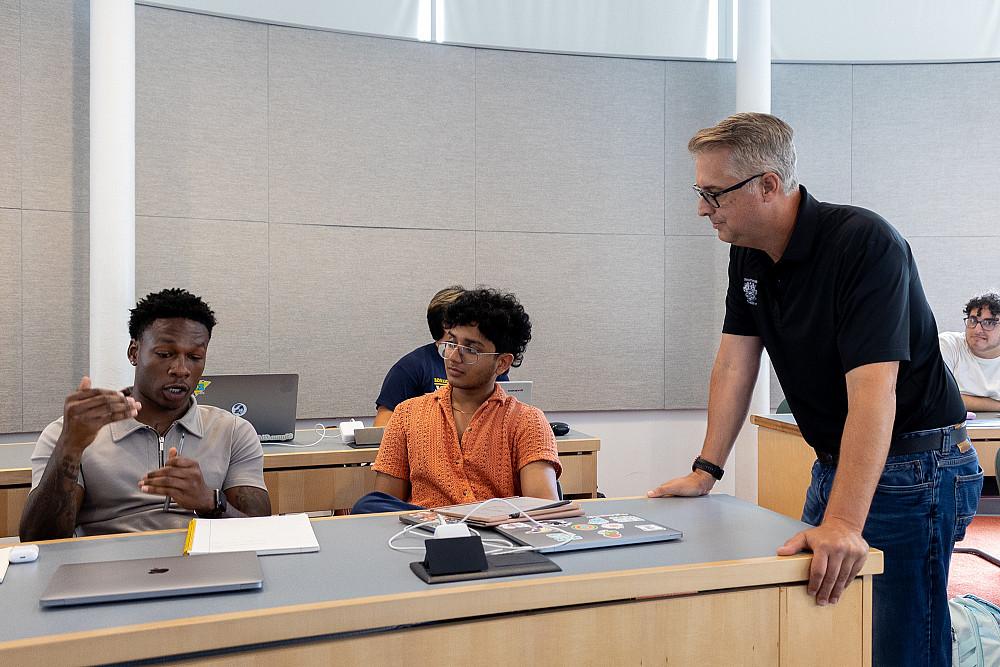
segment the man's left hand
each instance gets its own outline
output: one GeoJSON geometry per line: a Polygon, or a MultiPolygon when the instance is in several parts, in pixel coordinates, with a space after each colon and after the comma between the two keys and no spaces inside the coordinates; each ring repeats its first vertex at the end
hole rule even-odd
{"type": "Polygon", "coordinates": [[[869,548],[860,531],[849,524],[838,519],[828,518],[821,525],[798,533],[777,550],[777,555],[786,556],[809,550],[813,552],[809,581],[807,589],[810,595],[815,595],[817,604],[822,605],[837,603],[846,587],[851,583],[865,563],[869,548]]]}
{"type": "Polygon", "coordinates": [[[157,495],[169,496],[184,509],[210,513],[215,507],[213,491],[206,486],[199,464],[196,460],[178,456],[176,448],[170,448],[167,462],[163,467],[148,473],[138,482],[142,492],[157,495]]]}

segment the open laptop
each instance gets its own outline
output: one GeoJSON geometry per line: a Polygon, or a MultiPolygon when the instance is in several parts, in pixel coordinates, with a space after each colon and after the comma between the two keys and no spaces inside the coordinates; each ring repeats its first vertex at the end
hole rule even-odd
{"type": "Polygon", "coordinates": [[[594,548],[600,548],[674,540],[683,537],[682,531],[630,514],[616,513],[538,521],[543,527],[524,521],[515,521],[494,527],[496,531],[522,545],[536,547],[539,552],[558,552],[594,548]],[[565,532],[557,531],[555,526],[565,532]]]}
{"type": "Polygon", "coordinates": [[[204,375],[194,393],[199,404],[215,406],[248,420],[254,427],[262,442],[284,442],[293,440],[295,436],[295,422],[297,402],[298,374],[256,374],[252,375],[204,375]]]}
{"type": "Polygon", "coordinates": [[[505,392],[515,398],[519,401],[526,404],[531,404],[532,396],[531,398],[533,381],[497,381],[497,384],[502,387],[505,392]]]}
{"type": "Polygon", "coordinates": [[[82,563],[61,565],[55,572],[39,602],[42,607],[64,606],[254,589],[262,588],[262,575],[256,553],[249,551],[196,555],[82,563]]]}

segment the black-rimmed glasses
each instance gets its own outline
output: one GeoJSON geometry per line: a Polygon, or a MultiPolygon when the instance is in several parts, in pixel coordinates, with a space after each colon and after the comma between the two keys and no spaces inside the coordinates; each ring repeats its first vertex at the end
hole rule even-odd
{"type": "Polygon", "coordinates": [[[712,207],[716,209],[720,208],[718,197],[727,193],[740,189],[753,180],[766,174],[768,172],[763,172],[748,178],[732,186],[717,192],[713,192],[701,189],[697,184],[691,186],[695,192],[707,202],[712,207]]]}
{"type": "Polygon", "coordinates": [[[980,325],[984,331],[991,331],[996,328],[1000,318],[981,318],[974,316],[968,316],[963,319],[967,329],[971,330],[975,329],[977,325],[980,325]]]}
{"type": "Polygon", "coordinates": [[[480,352],[471,347],[465,346],[452,342],[443,342],[438,344],[438,352],[443,359],[448,359],[452,357],[457,349],[459,356],[460,362],[470,365],[476,364],[479,360],[480,356],[495,356],[503,353],[488,353],[480,352]]]}

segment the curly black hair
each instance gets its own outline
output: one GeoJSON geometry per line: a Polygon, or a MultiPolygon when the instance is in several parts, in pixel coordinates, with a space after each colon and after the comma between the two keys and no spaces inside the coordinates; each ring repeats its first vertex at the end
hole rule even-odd
{"type": "Polygon", "coordinates": [[[980,310],[984,307],[988,308],[994,317],[1000,316],[1000,294],[991,291],[971,299],[966,305],[963,312],[967,316],[974,310],[980,310]]]}
{"type": "Polygon", "coordinates": [[[497,352],[514,354],[513,367],[520,366],[525,348],[531,339],[531,323],[528,315],[514,294],[487,288],[479,288],[466,291],[445,309],[444,324],[445,328],[468,325],[477,326],[479,330],[496,348],[497,352]]]}
{"type": "Polygon", "coordinates": [[[201,298],[181,288],[169,288],[145,296],[130,310],[129,333],[132,340],[138,340],[146,329],[154,320],[168,318],[185,318],[203,324],[211,337],[212,330],[217,323],[214,312],[201,298]]]}

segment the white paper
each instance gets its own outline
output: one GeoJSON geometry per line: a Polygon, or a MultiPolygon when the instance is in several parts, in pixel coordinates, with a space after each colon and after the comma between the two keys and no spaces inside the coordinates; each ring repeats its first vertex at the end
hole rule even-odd
{"type": "Polygon", "coordinates": [[[219,519],[195,519],[195,533],[188,554],[196,554],[247,551],[254,551],[261,555],[319,551],[319,545],[307,514],[291,514],[275,516],[219,519]]]}

